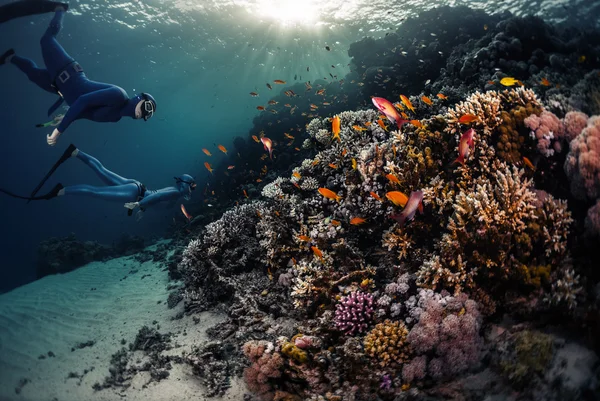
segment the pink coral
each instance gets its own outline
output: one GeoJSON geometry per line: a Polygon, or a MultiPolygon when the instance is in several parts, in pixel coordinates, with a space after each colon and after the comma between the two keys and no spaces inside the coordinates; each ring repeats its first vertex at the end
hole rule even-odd
{"type": "Polygon", "coordinates": [[[350,336],[364,332],[373,318],[373,299],[372,295],[356,291],[341,299],[336,308],[334,321],[337,328],[350,336]]]}
{"type": "Polygon", "coordinates": [[[588,209],[587,215],[585,221],[585,231],[587,236],[594,237],[600,237],[600,199],[599,199],[594,206],[588,209]]]}
{"type": "Polygon", "coordinates": [[[565,132],[565,128],[563,122],[555,115],[548,111],[544,111],[538,116],[534,114],[524,119],[525,124],[531,131],[532,137],[537,140],[537,147],[539,151],[547,157],[552,156],[556,150],[556,152],[560,152],[562,148],[561,142],[563,139],[565,132]]]}
{"type": "Polygon", "coordinates": [[[563,120],[564,125],[565,129],[565,137],[566,141],[570,142],[571,141],[580,134],[587,124],[588,117],[585,113],[573,111],[566,114],[563,120]]]}
{"type": "Polygon", "coordinates": [[[564,165],[564,169],[571,183],[571,193],[577,198],[583,200],[587,198],[592,199],[600,198],[600,116],[593,116],[588,121],[588,125],[582,131],[570,144],[570,150],[568,154],[564,165]]]}
{"type": "Polygon", "coordinates": [[[281,368],[283,364],[283,359],[280,353],[274,351],[274,345],[266,341],[249,341],[243,345],[243,352],[253,364],[244,370],[244,378],[249,390],[254,393],[260,396],[261,400],[269,401],[273,400],[274,394],[273,384],[269,383],[269,379],[279,378],[281,375],[281,368]]]}
{"type": "Polygon", "coordinates": [[[426,374],[427,362],[427,356],[420,356],[414,358],[409,362],[403,365],[402,373],[402,377],[405,382],[409,383],[415,380],[419,380],[424,378],[426,374]]]}

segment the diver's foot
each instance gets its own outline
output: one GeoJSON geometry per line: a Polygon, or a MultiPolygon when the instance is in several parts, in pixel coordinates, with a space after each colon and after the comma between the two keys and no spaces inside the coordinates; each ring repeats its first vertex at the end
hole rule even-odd
{"type": "Polygon", "coordinates": [[[57,165],[61,164],[70,158],[78,155],[79,151],[74,144],[70,144],[63,154],[57,162],[57,165]]]}
{"type": "Polygon", "coordinates": [[[2,65],[10,61],[15,54],[14,48],[13,50],[12,48],[8,50],[5,53],[0,56],[0,65],[2,65]]]}
{"type": "Polygon", "coordinates": [[[58,183],[49,193],[40,197],[41,199],[48,200],[55,198],[55,197],[64,195],[64,187],[62,184],[58,183]]]}
{"type": "Polygon", "coordinates": [[[55,12],[60,11],[64,11],[65,13],[68,9],[68,4],[64,3],[60,3],[60,4],[56,6],[54,10],[55,12]]]}

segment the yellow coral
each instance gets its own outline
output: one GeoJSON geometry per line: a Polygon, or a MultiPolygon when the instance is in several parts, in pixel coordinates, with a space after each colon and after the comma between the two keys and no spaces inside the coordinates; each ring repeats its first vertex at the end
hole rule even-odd
{"type": "Polygon", "coordinates": [[[281,348],[281,353],[291,358],[300,363],[306,363],[308,360],[308,353],[301,349],[291,342],[285,342],[281,348]]]}
{"type": "Polygon", "coordinates": [[[378,324],[365,336],[364,343],[365,352],[372,357],[378,360],[380,367],[386,367],[392,365],[404,363],[408,358],[408,345],[406,341],[408,331],[405,325],[399,321],[391,321],[386,319],[383,323],[378,324]]]}

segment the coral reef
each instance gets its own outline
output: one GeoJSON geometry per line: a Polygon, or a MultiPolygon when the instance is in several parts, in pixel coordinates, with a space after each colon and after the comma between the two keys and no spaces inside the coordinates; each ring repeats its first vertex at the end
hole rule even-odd
{"type": "Polygon", "coordinates": [[[365,294],[358,291],[342,298],[336,307],[335,316],[335,324],[338,329],[351,336],[357,334],[363,333],[369,325],[373,315],[373,297],[369,294],[365,294]]]}
{"type": "Polygon", "coordinates": [[[564,167],[566,173],[571,183],[571,191],[577,199],[590,199],[594,200],[600,197],[600,116],[593,116],[588,120],[587,125],[581,132],[581,133],[570,142],[570,149],[565,162],[564,167]]]}

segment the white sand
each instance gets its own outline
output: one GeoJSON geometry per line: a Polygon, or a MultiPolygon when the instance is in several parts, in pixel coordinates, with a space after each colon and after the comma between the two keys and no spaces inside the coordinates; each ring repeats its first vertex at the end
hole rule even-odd
{"type": "MultiPolygon", "coordinates": [[[[161,333],[174,332],[172,343],[182,346],[166,352],[177,355],[206,340],[205,330],[224,317],[210,313],[200,314],[201,322],[196,325],[190,317],[170,321],[182,309],[182,303],[170,310],[166,305],[167,295],[168,273],[151,261],[141,265],[130,257],[113,259],[105,263],[95,262],[66,274],[49,276],[0,296],[0,401],[13,400],[49,401],[138,400],[204,400],[205,389],[193,375],[188,365],[174,364],[169,378],[142,388],[149,378],[148,372],[139,373],[132,381],[132,385],[124,391],[109,389],[98,391],[91,389],[94,383],[103,382],[108,373],[110,356],[123,347],[121,339],[131,343],[142,326],[157,327],[151,323],[158,320],[161,333]],[[93,366],[94,370],[84,376],[80,385],[77,378],[66,379],[70,371],[80,374],[93,366]],[[70,351],[77,344],[90,340],[97,342],[91,347],[70,351]],[[18,395],[14,392],[21,377],[30,379],[18,395]],[[57,355],[40,360],[38,356],[50,351],[57,355]],[[138,269],[137,273],[129,275],[131,269],[138,269]],[[145,274],[152,275],[142,279],[145,274]]],[[[224,400],[242,400],[245,387],[239,379],[234,381],[224,400]]]]}

